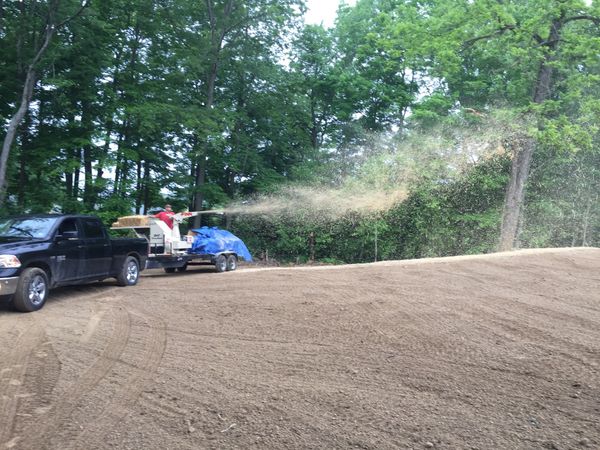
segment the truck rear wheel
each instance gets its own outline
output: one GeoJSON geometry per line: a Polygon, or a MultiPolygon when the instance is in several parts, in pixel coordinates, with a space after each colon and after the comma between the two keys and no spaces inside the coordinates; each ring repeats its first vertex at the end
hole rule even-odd
{"type": "Polygon", "coordinates": [[[32,267],[24,270],[19,279],[13,302],[15,309],[22,312],[32,312],[41,309],[45,303],[47,299],[49,291],[48,275],[41,268],[32,267]]]}
{"type": "Polygon", "coordinates": [[[125,260],[120,272],[117,277],[117,284],[120,286],[131,286],[137,284],[139,277],[139,264],[136,258],[132,256],[128,256],[125,260]]]}
{"type": "Polygon", "coordinates": [[[227,264],[226,270],[228,271],[232,271],[236,270],[237,266],[237,257],[234,255],[229,255],[227,258],[226,266],[227,264]]]}
{"type": "Polygon", "coordinates": [[[223,272],[227,270],[227,260],[225,256],[223,255],[218,255],[215,259],[215,266],[216,272],[223,272]]]}

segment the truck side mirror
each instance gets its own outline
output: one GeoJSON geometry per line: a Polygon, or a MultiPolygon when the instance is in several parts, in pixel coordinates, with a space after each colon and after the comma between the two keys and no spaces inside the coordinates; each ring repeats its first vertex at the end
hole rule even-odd
{"type": "Polygon", "coordinates": [[[57,234],[56,236],[56,240],[60,241],[65,240],[74,240],[78,239],[78,232],[76,231],[65,231],[61,233],[63,234],[57,234]]]}

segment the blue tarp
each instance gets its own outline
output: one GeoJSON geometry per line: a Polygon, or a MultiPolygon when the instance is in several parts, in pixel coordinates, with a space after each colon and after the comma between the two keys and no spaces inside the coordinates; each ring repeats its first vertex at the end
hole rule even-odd
{"type": "Polygon", "coordinates": [[[227,251],[235,253],[246,261],[253,261],[251,256],[244,242],[228,231],[220,229],[216,227],[202,227],[191,230],[197,234],[194,239],[192,246],[189,252],[196,254],[209,254],[211,255],[227,251]]]}

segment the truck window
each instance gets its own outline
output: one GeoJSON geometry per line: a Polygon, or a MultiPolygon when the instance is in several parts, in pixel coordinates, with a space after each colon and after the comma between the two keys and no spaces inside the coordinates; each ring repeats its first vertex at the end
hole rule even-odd
{"type": "Polygon", "coordinates": [[[64,232],[71,232],[73,231],[78,232],[77,223],[76,224],[76,219],[70,218],[72,219],[65,219],[61,224],[58,229],[57,234],[59,236],[64,234],[64,232]]]}
{"type": "Polygon", "coordinates": [[[57,220],[56,218],[46,218],[26,217],[24,218],[9,218],[0,220],[0,236],[4,237],[25,238],[42,238],[48,235],[57,220]]]}
{"type": "Polygon", "coordinates": [[[100,221],[93,219],[87,218],[82,219],[83,224],[83,228],[84,234],[86,238],[105,238],[104,229],[100,221]]]}

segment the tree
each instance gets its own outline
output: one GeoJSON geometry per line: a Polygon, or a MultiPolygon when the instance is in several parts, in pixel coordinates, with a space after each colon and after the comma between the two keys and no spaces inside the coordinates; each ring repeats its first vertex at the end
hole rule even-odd
{"type": "Polygon", "coordinates": [[[419,87],[417,82],[421,67],[420,58],[414,48],[422,20],[416,3],[391,0],[359,0],[354,8],[340,7],[335,33],[341,66],[351,76],[346,79],[343,96],[353,106],[353,110],[346,119],[357,117],[362,126],[367,130],[376,132],[394,130],[401,132],[404,127],[407,114],[415,101],[419,87]]]}
{"type": "Polygon", "coordinates": [[[322,146],[327,138],[331,139],[330,132],[336,121],[335,113],[339,106],[336,102],[336,97],[338,82],[335,71],[336,55],[331,34],[321,26],[308,25],[304,28],[293,44],[292,60],[290,64],[292,78],[295,82],[294,90],[298,93],[299,104],[298,108],[307,113],[304,125],[312,148],[316,150],[322,146]]]}
{"type": "Polygon", "coordinates": [[[534,114],[535,130],[531,136],[524,135],[514,147],[510,178],[506,191],[499,250],[512,249],[518,236],[526,186],[539,135],[544,133],[544,123],[552,117],[552,113],[569,92],[568,85],[556,85],[557,79],[585,67],[586,58],[597,51],[596,25],[600,22],[600,15],[596,14],[595,8],[579,0],[536,1],[532,2],[476,0],[459,2],[437,1],[428,2],[429,23],[431,36],[438,36],[424,47],[434,56],[435,63],[430,74],[438,76],[447,87],[448,94],[458,101],[459,106],[477,109],[495,107],[501,102],[534,114]]]}
{"type": "MultiPolygon", "coordinates": [[[[304,3],[300,0],[263,0],[247,3],[236,0],[206,0],[203,6],[195,2],[184,2],[181,6],[186,12],[172,19],[180,22],[182,44],[175,51],[187,75],[185,107],[190,114],[185,127],[189,173],[192,177],[191,206],[194,210],[203,210],[205,201],[207,174],[213,170],[212,165],[223,161],[222,155],[227,142],[226,135],[233,130],[227,130],[233,107],[228,89],[233,85],[228,83],[228,77],[233,75],[228,70],[236,68],[231,62],[252,60],[253,57],[265,64],[271,64],[276,57],[277,39],[284,31],[293,28],[295,19],[302,10],[304,3]],[[247,55],[238,51],[254,51],[258,44],[263,50],[259,56],[255,53],[247,55]]],[[[220,165],[216,170],[225,171],[226,167],[220,165]]],[[[196,226],[201,220],[197,217],[196,226]]]]}
{"type": "MultiPolygon", "coordinates": [[[[0,155],[0,205],[3,205],[6,189],[6,181],[7,165],[10,151],[16,135],[17,130],[29,108],[35,84],[37,81],[37,73],[38,65],[46,52],[55,34],[69,22],[82,13],[89,3],[85,0],[78,8],[76,12],[61,21],[58,16],[62,12],[60,0],[53,0],[48,3],[45,13],[45,18],[43,26],[43,32],[40,33],[40,43],[34,44],[33,53],[33,57],[27,65],[20,102],[19,106],[9,122],[0,155]]],[[[25,13],[25,9],[21,9],[21,14],[25,13]]]]}
{"type": "MultiPolygon", "coordinates": [[[[596,17],[588,14],[581,14],[581,8],[574,8],[566,2],[560,2],[555,13],[547,25],[548,30],[544,37],[534,32],[533,38],[542,49],[538,72],[533,88],[532,104],[541,105],[548,100],[553,97],[556,72],[555,64],[560,63],[560,56],[559,49],[568,31],[564,29],[570,23],[585,20],[600,25],[600,16],[596,17]]],[[[536,146],[535,139],[526,139],[513,157],[510,180],[507,189],[504,207],[499,250],[511,250],[518,236],[519,220],[524,199],[526,184],[529,176],[532,159],[536,146]]],[[[543,128],[543,123],[539,123],[538,127],[543,128]]]]}

